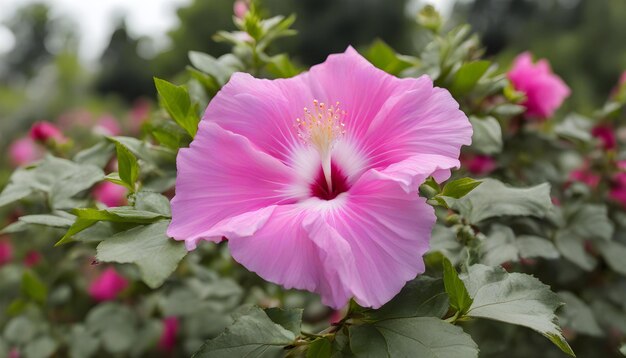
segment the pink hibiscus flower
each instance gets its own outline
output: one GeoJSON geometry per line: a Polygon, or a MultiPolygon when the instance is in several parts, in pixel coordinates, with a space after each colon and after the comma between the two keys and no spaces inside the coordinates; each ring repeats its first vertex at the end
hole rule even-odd
{"type": "Polygon", "coordinates": [[[495,170],[497,166],[497,162],[493,157],[486,155],[476,155],[464,158],[463,162],[463,166],[466,167],[469,172],[473,174],[482,176],[487,175],[495,170]]]}
{"type": "Polygon", "coordinates": [[[96,200],[103,203],[109,207],[114,207],[121,206],[126,204],[126,198],[128,191],[125,187],[106,181],[98,185],[93,189],[93,195],[96,200]]]}
{"type": "Polygon", "coordinates": [[[508,72],[508,77],[516,90],[522,92],[526,95],[526,99],[523,104],[527,110],[526,112],[528,116],[544,119],[553,115],[560,106],[564,100],[570,93],[569,87],[563,82],[561,78],[552,73],[549,63],[544,59],[540,60],[534,65],[532,61],[532,55],[528,52],[524,52],[517,57],[514,61],[512,69],[508,72]]]}
{"type": "Polygon", "coordinates": [[[20,166],[30,164],[39,159],[43,158],[43,152],[38,146],[31,138],[27,137],[23,137],[12,142],[8,149],[9,153],[9,158],[13,166],[20,166]]]}
{"type": "Polygon", "coordinates": [[[119,293],[125,289],[128,285],[128,281],[112,267],[109,267],[98,277],[90,284],[88,291],[89,295],[96,301],[106,301],[115,299],[119,293]]]}
{"type": "Polygon", "coordinates": [[[0,238],[0,266],[2,266],[12,261],[13,255],[13,247],[10,241],[9,240],[5,240],[0,238]]]}
{"type": "Polygon", "coordinates": [[[606,124],[607,125],[598,125],[592,129],[591,133],[595,138],[599,139],[601,145],[604,150],[613,150],[617,148],[617,140],[614,129],[610,125],[606,124]]]}
{"type": "Polygon", "coordinates": [[[613,178],[612,187],[609,193],[609,197],[615,201],[619,202],[622,206],[626,207],[626,173],[619,173],[613,178]]]}
{"type": "Polygon", "coordinates": [[[177,317],[173,316],[163,319],[163,331],[160,337],[158,347],[163,351],[167,352],[171,352],[175,348],[176,344],[176,340],[179,328],[179,321],[177,317]]]}
{"type": "Polygon", "coordinates": [[[58,143],[63,143],[67,141],[67,138],[63,134],[61,130],[57,128],[55,124],[45,121],[41,121],[34,124],[33,125],[30,130],[30,136],[33,140],[41,142],[54,141],[58,143]]]}
{"type": "Polygon", "coordinates": [[[210,103],[190,148],[182,149],[177,159],[178,173],[175,196],[172,202],[173,218],[167,234],[178,240],[184,240],[189,251],[194,249],[200,240],[219,242],[226,236],[233,258],[267,280],[284,286],[320,293],[323,304],[340,309],[352,296],[362,306],[379,307],[396,295],[407,281],[424,271],[423,255],[428,249],[431,230],[435,222],[434,210],[417,193],[420,184],[432,174],[438,182],[449,178],[451,168],[458,167],[460,147],[471,143],[472,127],[447,90],[435,88],[429,77],[399,79],[376,68],[350,47],[345,53],[332,55],[323,63],[293,78],[273,80],[256,79],[245,73],[236,73],[210,103]]]}

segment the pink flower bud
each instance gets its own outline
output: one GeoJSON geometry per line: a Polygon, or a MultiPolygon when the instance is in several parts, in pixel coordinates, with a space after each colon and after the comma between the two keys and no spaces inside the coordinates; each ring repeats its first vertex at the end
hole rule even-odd
{"type": "Polygon", "coordinates": [[[121,128],[118,122],[114,117],[109,115],[105,115],[100,118],[94,129],[95,132],[106,136],[117,136],[121,134],[121,128]]]}
{"type": "Polygon", "coordinates": [[[28,267],[32,267],[37,265],[41,261],[42,255],[37,251],[32,250],[28,252],[24,258],[24,265],[28,267]]]}
{"type": "Polygon", "coordinates": [[[33,140],[41,142],[46,142],[52,140],[61,143],[65,142],[67,140],[61,131],[53,124],[49,122],[45,121],[41,121],[34,124],[33,125],[30,130],[30,136],[33,140]]]}
{"type": "Polygon", "coordinates": [[[496,169],[497,165],[496,161],[492,157],[485,155],[476,155],[468,158],[464,158],[463,162],[469,172],[473,174],[482,176],[487,175],[496,169]]]}
{"type": "Polygon", "coordinates": [[[603,150],[613,150],[617,148],[617,141],[615,133],[613,129],[610,125],[600,125],[593,128],[591,132],[592,135],[600,140],[603,150]]]}
{"type": "Polygon", "coordinates": [[[160,338],[158,346],[163,351],[167,352],[171,352],[175,348],[176,344],[176,340],[179,328],[179,322],[177,317],[171,316],[173,317],[168,317],[163,320],[163,331],[160,338]]]}
{"type": "Polygon", "coordinates": [[[13,248],[11,242],[7,240],[0,240],[0,266],[2,266],[8,263],[12,260],[13,256],[13,248]]]}
{"type": "Polygon", "coordinates": [[[109,267],[98,277],[90,284],[88,291],[89,295],[96,301],[103,301],[114,300],[120,292],[121,292],[128,286],[128,281],[113,268],[109,267]]]}
{"type": "Polygon", "coordinates": [[[93,195],[96,200],[110,207],[115,207],[125,205],[126,201],[127,189],[120,185],[119,185],[106,181],[96,186],[93,190],[93,195]]]}
{"type": "Polygon", "coordinates": [[[562,79],[553,73],[547,60],[543,59],[533,65],[532,56],[528,51],[519,55],[515,60],[512,69],[508,72],[508,77],[516,91],[522,92],[526,95],[526,99],[523,104],[526,108],[526,115],[540,119],[544,119],[552,116],[556,110],[560,107],[565,98],[570,95],[570,89],[562,80],[562,79]]]}
{"type": "Polygon", "coordinates": [[[249,10],[249,6],[247,1],[243,0],[236,0],[233,6],[233,11],[235,16],[240,19],[243,19],[249,10]]]}
{"type": "Polygon", "coordinates": [[[13,166],[21,166],[29,164],[43,157],[43,152],[31,138],[27,137],[24,137],[13,141],[9,147],[9,158],[13,166]]]}

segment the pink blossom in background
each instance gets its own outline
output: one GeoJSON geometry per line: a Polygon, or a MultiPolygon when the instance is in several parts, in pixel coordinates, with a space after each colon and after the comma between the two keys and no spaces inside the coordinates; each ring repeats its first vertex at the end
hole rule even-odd
{"type": "Polygon", "coordinates": [[[585,184],[590,188],[595,189],[599,184],[601,180],[601,176],[593,172],[585,165],[584,167],[579,169],[573,170],[570,174],[569,179],[572,181],[576,181],[581,182],[585,184]]]}
{"type": "Polygon", "coordinates": [[[103,301],[114,300],[118,295],[121,292],[128,286],[128,281],[116,271],[113,267],[109,267],[98,277],[91,283],[88,289],[89,294],[95,301],[103,301]]]}
{"type": "Polygon", "coordinates": [[[162,351],[171,352],[175,348],[176,344],[176,340],[179,328],[179,321],[177,317],[171,316],[173,317],[168,317],[163,320],[163,331],[160,338],[158,346],[162,351]]]}
{"type": "Polygon", "coordinates": [[[20,350],[16,347],[15,347],[11,349],[8,354],[8,358],[19,358],[21,357],[20,350]]]}
{"type": "Polygon", "coordinates": [[[435,221],[434,209],[417,195],[420,184],[432,174],[437,181],[447,180],[452,168],[459,167],[460,147],[471,143],[472,126],[447,90],[434,87],[429,77],[399,79],[376,68],[350,47],[342,54],[330,55],[326,61],[295,77],[275,80],[257,79],[245,73],[236,73],[209,104],[191,146],[180,150],[177,160],[176,194],[172,202],[173,217],[167,234],[178,240],[184,240],[188,249],[193,251],[200,240],[219,242],[225,236],[234,259],[267,280],[291,288],[303,289],[320,294],[324,304],[339,309],[352,297],[362,306],[379,307],[394,297],[407,282],[425,270],[422,255],[428,250],[431,231],[435,221]]]}
{"type": "Polygon", "coordinates": [[[52,140],[61,143],[65,142],[67,140],[61,131],[52,123],[45,121],[41,121],[34,123],[30,130],[30,136],[33,140],[41,142],[46,142],[52,140]]]}
{"type": "Polygon", "coordinates": [[[592,129],[591,133],[595,138],[599,139],[604,150],[613,150],[617,148],[617,141],[614,129],[609,125],[599,125],[592,129]]]}
{"type": "Polygon", "coordinates": [[[556,110],[560,107],[565,98],[570,95],[570,89],[562,80],[562,79],[553,73],[547,60],[543,59],[533,65],[532,56],[529,52],[524,52],[517,57],[514,61],[512,69],[508,73],[508,77],[516,91],[522,92],[526,95],[526,99],[523,104],[526,108],[526,114],[529,116],[544,119],[552,116],[556,110]]]}
{"type": "Polygon", "coordinates": [[[109,115],[104,115],[98,119],[96,126],[94,128],[94,132],[107,136],[116,136],[120,135],[122,131],[119,122],[113,116],[109,115]]]}
{"type": "Polygon", "coordinates": [[[249,9],[248,1],[242,0],[238,0],[234,2],[233,10],[234,14],[237,18],[242,19],[244,18],[249,9]]]}
{"type": "Polygon", "coordinates": [[[145,99],[138,99],[133,105],[130,112],[130,126],[131,131],[135,132],[139,132],[143,123],[147,121],[149,117],[151,108],[150,102],[145,99]]]}
{"type": "Polygon", "coordinates": [[[36,251],[32,250],[28,252],[24,258],[24,265],[28,267],[33,267],[39,264],[41,260],[42,256],[38,251],[36,251]]]}
{"type": "Polygon", "coordinates": [[[497,166],[497,163],[493,157],[486,155],[476,155],[463,159],[463,165],[471,174],[476,175],[482,176],[487,175],[495,170],[497,166]]]}
{"type": "Polygon", "coordinates": [[[89,127],[93,125],[94,121],[94,117],[92,113],[88,110],[83,108],[79,108],[64,112],[57,118],[55,122],[58,123],[59,128],[67,131],[74,127],[89,127]]]}
{"type": "Polygon", "coordinates": [[[12,142],[8,149],[9,154],[9,158],[13,166],[21,166],[30,164],[42,158],[44,154],[42,150],[31,138],[27,137],[23,137],[12,142]]]}
{"type": "Polygon", "coordinates": [[[623,161],[617,161],[616,165],[619,170],[623,170],[626,171],[626,160],[621,160],[623,161]]]}
{"type": "Polygon", "coordinates": [[[127,201],[126,198],[128,191],[125,187],[106,181],[95,186],[92,193],[95,199],[100,202],[103,203],[109,207],[115,207],[125,205],[127,201]]]}
{"type": "Polygon", "coordinates": [[[626,173],[617,173],[613,179],[612,185],[611,189],[609,193],[609,197],[613,200],[618,202],[626,208],[626,173]]]}
{"type": "Polygon", "coordinates": [[[13,256],[13,247],[10,241],[5,239],[0,239],[0,266],[4,265],[8,263],[12,260],[13,256]]]}

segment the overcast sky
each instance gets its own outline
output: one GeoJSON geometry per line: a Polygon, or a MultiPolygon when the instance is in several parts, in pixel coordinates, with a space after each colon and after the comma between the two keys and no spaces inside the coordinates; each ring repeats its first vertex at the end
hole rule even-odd
{"type": "MultiPolygon", "coordinates": [[[[174,9],[191,2],[191,0],[0,0],[0,22],[12,16],[16,9],[25,4],[36,2],[44,2],[51,5],[53,17],[63,15],[71,17],[77,22],[81,39],[80,48],[80,56],[87,61],[92,61],[98,58],[108,43],[109,38],[116,21],[120,14],[126,14],[128,29],[132,35],[147,35],[154,38],[156,47],[162,47],[167,45],[166,31],[178,24],[174,9]]],[[[410,0],[409,10],[413,11],[421,6],[420,3],[428,2],[436,5],[443,13],[448,13],[454,0],[410,0]]],[[[14,42],[11,33],[0,25],[0,54],[9,51],[14,42]]]]}

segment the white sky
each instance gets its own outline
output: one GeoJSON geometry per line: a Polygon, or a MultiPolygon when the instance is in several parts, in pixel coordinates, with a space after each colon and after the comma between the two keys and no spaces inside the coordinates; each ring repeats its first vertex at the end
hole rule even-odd
{"type": "MultiPolygon", "coordinates": [[[[79,51],[81,58],[91,62],[98,58],[107,45],[110,35],[114,28],[116,19],[122,14],[126,14],[126,23],[131,34],[135,36],[142,35],[147,35],[153,38],[156,47],[162,47],[167,45],[166,31],[178,24],[174,9],[192,2],[190,0],[0,0],[0,22],[11,17],[17,9],[25,4],[36,2],[44,2],[51,5],[53,17],[63,15],[68,16],[76,21],[79,27],[78,32],[81,40],[79,51]]],[[[445,15],[449,14],[454,0],[409,0],[409,11],[416,11],[425,3],[432,3],[445,15]]],[[[14,41],[10,31],[0,25],[0,54],[8,52],[13,47],[14,41]]]]}
{"type": "MultiPolygon", "coordinates": [[[[174,9],[191,2],[191,0],[0,0],[0,22],[12,16],[18,8],[28,3],[43,2],[50,4],[52,9],[52,16],[66,15],[75,20],[79,27],[78,32],[81,38],[80,49],[80,56],[89,61],[97,59],[108,43],[110,35],[114,29],[116,19],[122,14],[126,14],[126,22],[130,33],[134,35],[148,35],[154,38],[157,46],[166,44],[166,31],[178,24],[174,9]]],[[[8,51],[12,45],[12,38],[5,28],[0,27],[0,53],[8,51]]]]}

